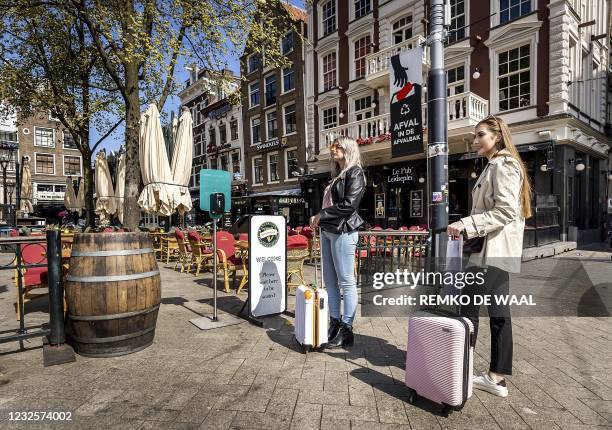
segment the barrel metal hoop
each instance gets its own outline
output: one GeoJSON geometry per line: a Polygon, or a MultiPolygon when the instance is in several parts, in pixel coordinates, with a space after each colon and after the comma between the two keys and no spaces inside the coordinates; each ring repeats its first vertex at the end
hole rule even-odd
{"type": "Polygon", "coordinates": [[[159,270],[155,270],[153,271],[145,272],[136,274],[128,275],[119,275],[97,276],[76,276],[70,275],[66,276],[66,281],[87,283],[106,282],[110,282],[123,281],[134,280],[152,277],[160,274],[159,270]]]}
{"type": "Polygon", "coordinates": [[[68,316],[70,320],[77,321],[99,321],[114,320],[132,317],[140,315],[144,315],[158,310],[160,305],[156,305],[156,306],[142,310],[135,311],[123,313],[102,315],[88,316],[78,316],[70,314],[68,316]]]}
{"type": "Polygon", "coordinates": [[[137,255],[153,253],[154,250],[151,248],[140,248],[142,249],[122,250],[98,251],[72,251],[71,257],[97,257],[118,256],[137,255]]]}
{"type": "Polygon", "coordinates": [[[77,337],[72,334],[69,336],[77,342],[91,344],[99,344],[115,342],[121,341],[143,336],[150,332],[155,330],[155,324],[154,326],[138,332],[126,334],[124,335],[111,337],[101,338],[87,338],[77,337]]]}

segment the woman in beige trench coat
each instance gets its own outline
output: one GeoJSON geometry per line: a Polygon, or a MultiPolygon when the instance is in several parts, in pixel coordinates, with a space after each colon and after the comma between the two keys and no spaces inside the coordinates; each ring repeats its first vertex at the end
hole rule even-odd
{"type": "MultiPolygon", "coordinates": [[[[516,273],[520,271],[525,220],[531,216],[531,188],[524,164],[511,139],[509,128],[501,118],[490,116],[476,125],[473,145],[478,154],[487,158],[488,162],[472,190],[472,208],[471,215],[449,225],[447,230],[448,234],[455,237],[462,234],[468,239],[476,237],[484,237],[484,243],[481,252],[470,255],[470,264],[486,271],[484,284],[467,287],[463,292],[472,295],[478,294],[509,295],[509,272],[516,273]]],[[[475,376],[473,380],[474,387],[505,398],[508,392],[504,376],[511,375],[513,347],[511,321],[509,307],[494,304],[488,306],[491,335],[491,361],[489,371],[475,376]]],[[[462,313],[473,321],[476,338],[478,331],[478,319],[479,306],[470,305],[463,308],[462,313]]]]}

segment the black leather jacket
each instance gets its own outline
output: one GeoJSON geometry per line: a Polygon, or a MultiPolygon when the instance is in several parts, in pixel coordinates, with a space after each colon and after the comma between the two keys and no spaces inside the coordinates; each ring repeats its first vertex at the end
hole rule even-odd
{"type": "Polygon", "coordinates": [[[320,228],[325,231],[337,234],[354,231],[364,224],[363,219],[359,216],[358,211],[361,200],[364,194],[366,185],[364,172],[360,166],[354,166],[347,171],[344,178],[337,179],[333,184],[331,189],[333,205],[320,211],[320,228]]]}

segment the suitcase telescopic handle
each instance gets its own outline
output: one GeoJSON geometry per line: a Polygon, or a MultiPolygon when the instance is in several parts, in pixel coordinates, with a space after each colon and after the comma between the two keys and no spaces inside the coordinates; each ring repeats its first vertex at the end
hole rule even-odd
{"type": "MultiPolygon", "coordinates": [[[[315,255],[314,261],[315,277],[315,286],[318,288],[322,288],[322,272],[319,280],[318,267],[316,253],[315,255]]],[[[318,239],[318,244],[319,250],[318,255],[319,259],[322,259],[322,252],[320,228],[316,226],[313,233],[314,233],[315,243],[318,239]]],[[[321,262],[321,273],[322,271],[322,260],[321,262]]]]}

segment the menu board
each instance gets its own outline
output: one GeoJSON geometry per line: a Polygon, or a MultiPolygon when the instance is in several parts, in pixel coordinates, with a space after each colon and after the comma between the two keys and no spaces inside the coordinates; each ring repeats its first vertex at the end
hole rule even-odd
{"type": "Polygon", "coordinates": [[[286,308],[286,220],[284,216],[272,215],[253,215],[250,220],[249,247],[249,311],[252,316],[257,317],[282,313],[286,308]]]}
{"type": "Polygon", "coordinates": [[[423,200],[423,190],[410,190],[410,217],[419,218],[423,216],[422,202],[423,200]]]}

